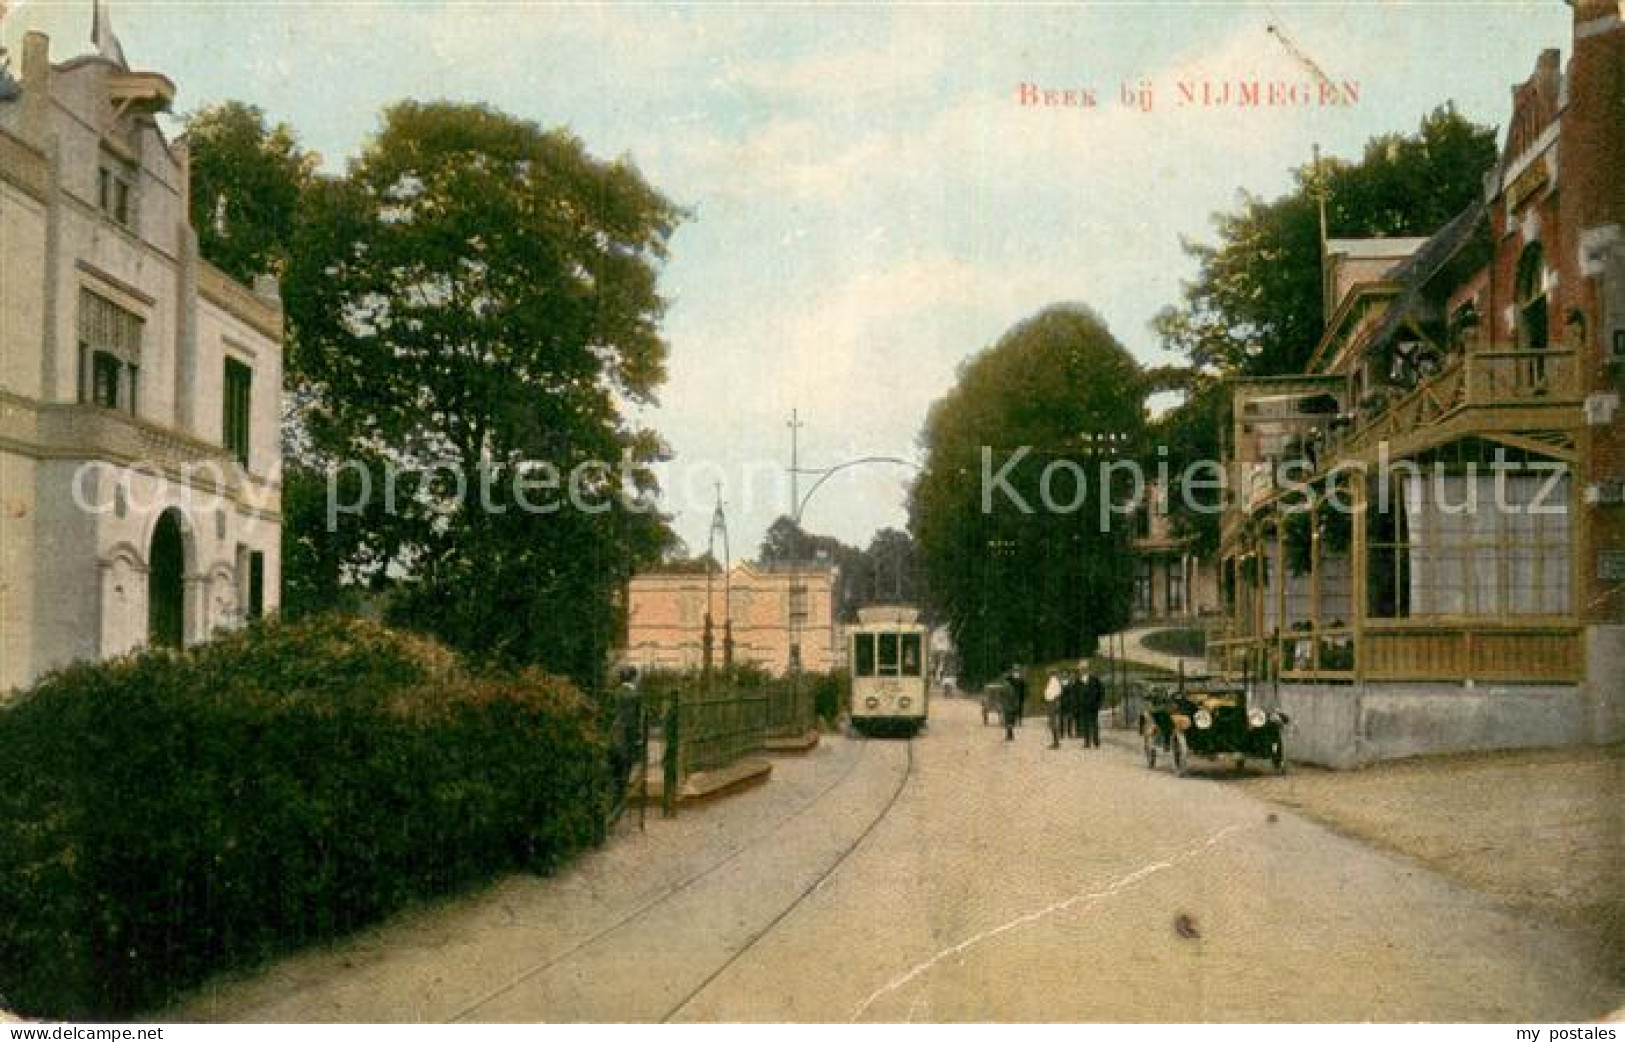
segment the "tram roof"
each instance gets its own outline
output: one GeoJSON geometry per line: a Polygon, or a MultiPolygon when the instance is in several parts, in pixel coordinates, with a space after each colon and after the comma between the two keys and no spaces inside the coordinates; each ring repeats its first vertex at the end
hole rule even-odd
{"type": "Polygon", "coordinates": [[[899,605],[875,605],[858,609],[858,626],[921,626],[918,607],[899,605]]]}

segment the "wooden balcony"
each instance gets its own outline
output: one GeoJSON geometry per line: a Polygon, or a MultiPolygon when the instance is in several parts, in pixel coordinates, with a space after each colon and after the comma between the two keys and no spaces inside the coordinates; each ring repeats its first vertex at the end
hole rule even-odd
{"type": "Polygon", "coordinates": [[[1362,631],[1346,628],[1305,631],[1261,637],[1231,637],[1209,641],[1209,667],[1216,675],[1272,677],[1298,682],[1404,682],[1574,684],[1584,680],[1584,636],[1578,624],[1560,618],[1547,621],[1425,619],[1367,621],[1362,631]]]}
{"type": "MultiPolygon", "coordinates": [[[[1395,461],[1466,437],[1479,436],[1571,463],[1577,461],[1576,435],[1584,420],[1578,407],[1584,397],[1580,360],[1574,351],[1495,348],[1456,355],[1448,366],[1397,397],[1366,403],[1352,414],[1326,421],[1313,455],[1317,478],[1352,460],[1376,466],[1383,456],[1395,461]]],[[[1227,465],[1232,497],[1221,520],[1221,542],[1227,546],[1239,537],[1248,518],[1269,507],[1278,494],[1244,495],[1241,474],[1247,461],[1230,460],[1227,465]]]]}
{"type": "Polygon", "coordinates": [[[1350,429],[1332,442],[1325,457],[1328,464],[1338,457],[1371,456],[1384,443],[1394,458],[1474,433],[1517,432],[1542,429],[1561,430],[1574,428],[1580,420],[1573,408],[1583,398],[1579,358],[1570,350],[1478,350],[1456,357],[1453,363],[1380,409],[1367,408],[1350,429]]]}

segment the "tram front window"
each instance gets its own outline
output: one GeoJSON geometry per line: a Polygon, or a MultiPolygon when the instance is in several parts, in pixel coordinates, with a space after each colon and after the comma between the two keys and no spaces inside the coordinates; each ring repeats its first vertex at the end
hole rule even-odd
{"type": "Polygon", "coordinates": [[[902,634],[902,675],[916,677],[921,675],[921,635],[917,633],[902,634]]]}
{"type": "Polygon", "coordinates": [[[895,633],[881,633],[878,639],[878,670],[880,676],[899,676],[899,635],[895,633]]]}
{"type": "Polygon", "coordinates": [[[868,677],[874,676],[876,672],[875,651],[875,635],[868,633],[854,634],[853,663],[855,676],[868,677]]]}

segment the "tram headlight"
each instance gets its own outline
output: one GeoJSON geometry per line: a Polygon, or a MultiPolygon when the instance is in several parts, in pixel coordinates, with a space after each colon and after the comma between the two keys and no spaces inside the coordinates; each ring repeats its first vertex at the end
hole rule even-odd
{"type": "Polygon", "coordinates": [[[1254,707],[1248,710],[1248,721],[1251,727],[1258,728],[1265,726],[1268,721],[1268,717],[1266,713],[1263,709],[1254,707]]]}
{"type": "Polygon", "coordinates": [[[879,699],[875,696],[870,696],[866,698],[865,703],[866,707],[870,709],[876,709],[879,705],[879,699]]]}
{"type": "Polygon", "coordinates": [[[1205,709],[1198,709],[1193,716],[1193,723],[1199,729],[1207,729],[1212,726],[1213,720],[1211,713],[1205,709]]]}
{"type": "Polygon", "coordinates": [[[899,699],[899,704],[900,708],[907,709],[911,704],[911,698],[907,696],[904,696],[899,699]]]}

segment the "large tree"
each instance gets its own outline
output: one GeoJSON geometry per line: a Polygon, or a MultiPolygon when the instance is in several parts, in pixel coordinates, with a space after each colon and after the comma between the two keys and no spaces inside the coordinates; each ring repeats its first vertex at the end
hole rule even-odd
{"type": "Polygon", "coordinates": [[[231,100],[192,112],[185,119],[186,137],[190,150],[190,214],[203,257],[244,283],[261,274],[281,275],[285,271],[303,194],[314,178],[319,157],[301,147],[292,129],[285,123],[270,124],[262,108],[231,100]]]}
{"type": "Polygon", "coordinates": [[[381,131],[341,177],[324,180],[310,189],[288,268],[289,376],[309,395],[299,419],[313,456],[340,475],[340,512],[326,511],[323,532],[306,534],[337,546],[344,578],[388,592],[392,616],[487,657],[537,663],[588,681],[596,678],[614,629],[616,590],[633,567],[657,560],[672,541],[665,519],[647,509],[653,483],[646,466],[664,451],[657,438],[627,421],[624,404],[650,402],[666,370],[657,274],[680,213],[626,161],[605,162],[590,156],[579,139],[476,105],[407,102],[386,110],[381,131]]]}
{"type": "Polygon", "coordinates": [[[920,608],[925,619],[934,617],[914,542],[909,533],[888,527],[875,533],[866,548],[859,549],[830,536],[810,533],[789,517],[780,516],[768,529],[759,550],[759,560],[769,564],[816,561],[826,562],[838,568],[834,591],[837,612],[846,622],[854,619],[858,609],[872,604],[904,604],[920,608]]]}
{"type": "Polygon", "coordinates": [[[1131,524],[1123,508],[1134,493],[1122,467],[1113,482],[1101,482],[1137,451],[1143,439],[1144,377],[1134,360],[1087,307],[1071,305],[1050,308],[1019,324],[962,366],[956,386],[931,408],[922,436],[928,464],[910,494],[910,526],[937,605],[944,614],[971,681],[989,678],[1016,659],[1028,663],[1094,652],[1098,636],[1127,622],[1132,581],[1131,524]]]}
{"type": "Polygon", "coordinates": [[[1331,158],[1297,169],[1295,190],[1271,202],[1244,193],[1239,210],[1215,216],[1217,242],[1183,244],[1199,266],[1196,278],[1185,285],[1182,302],[1163,311],[1154,323],[1166,346],[1188,357],[1196,367],[1232,374],[1275,375],[1302,371],[1319,339],[1324,321],[1318,195],[1325,193],[1328,233],[1333,237],[1423,236],[1432,234],[1460,212],[1482,191],[1482,176],[1496,158],[1495,130],[1473,124],[1448,104],[1424,117],[1415,135],[1389,134],[1370,139],[1357,163],[1331,158]]]}

